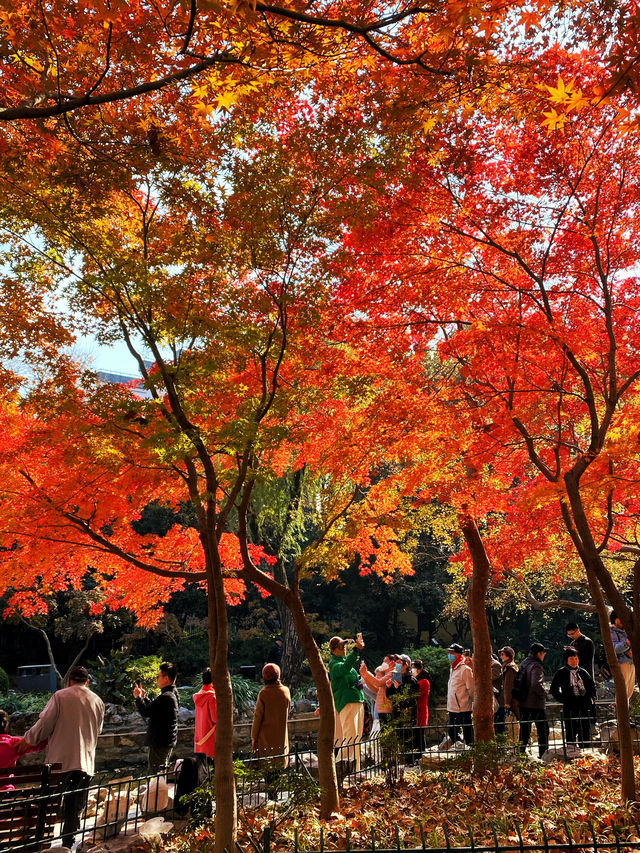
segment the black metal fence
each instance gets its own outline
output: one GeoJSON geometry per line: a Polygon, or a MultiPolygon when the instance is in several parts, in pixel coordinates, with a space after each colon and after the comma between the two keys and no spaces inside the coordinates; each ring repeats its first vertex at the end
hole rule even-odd
{"type": "Polygon", "coordinates": [[[116,780],[105,784],[90,786],[77,791],[66,791],[58,790],[33,796],[33,791],[14,790],[3,802],[3,812],[0,818],[3,828],[3,850],[10,850],[19,853],[41,849],[60,836],[60,815],[65,797],[79,795],[86,801],[76,839],[86,842],[97,842],[112,838],[123,832],[136,832],[151,818],[173,814],[173,797],[175,786],[175,777],[170,774],[116,780]],[[39,815],[37,823],[29,823],[25,826],[29,814],[39,815]]]}
{"type": "MultiPolygon", "coordinates": [[[[520,826],[516,823],[512,828],[512,833],[505,838],[504,828],[500,832],[494,827],[490,826],[491,840],[487,841],[484,836],[480,841],[468,827],[468,845],[456,845],[451,843],[450,835],[445,826],[440,837],[441,844],[433,844],[422,823],[416,827],[420,838],[418,846],[409,846],[396,827],[393,838],[376,836],[375,830],[371,830],[371,843],[367,846],[352,846],[349,831],[345,832],[344,845],[337,848],[335,840],[331,841],[331,853],[397,853],[402,850],[406,853],[538,853],[554,853],[559,850],[571,853],[597,853],[603,851],[621,853],[640,849],[640,828],[635,823],[631,826],[612,826],[606,835],[598,834],[593,824],[586,824],[584,836],[572,835],[567,825],[564,829],[564,839],[559,841],[557,837],[549,839],[544,823],[538,824],[540,841],[525,841],[520,826]]],[[[284,848],[289,853],[327,853],[324,830],[320,830],[319,848],[313,850],[300,845],[297,833],[292,847],[284,848]]],[[[272,842],[271,832],[268,826],[264,831],[261,845],[253,844],[253,853],[273,853],[284,850],[272,842]]]]}
{"type": "MultiPolygon", "coordinates": [[[[335,748],[336,769],[340,785],[347,785],[385,773],[397,773],[400,768],[413,765],[436,768],[470,751],[470,744],[464,742],[465,728],[459,727],[455,741],[445,723],[421,728],[401,728],[359,741],[344,741],[335,748]]],[[[90,787],[83,791],[86,805],[77,837],[85,841],[98,842],[125,832],[137,832],[148,819],[155,817],[174,818],[175,774],[157,776],[129,777],[90,787]]],[[[284,802],[292,795],[289,785],[293,773],[317,780],[317,757],[313,749],[296,748],[286,755],[270,757],[269,761],[251,755],[239,756],[244,766],[237,778],[238,801],[243,810],[257,808],[274,799],[284,802]]],[[[615,728],[602,719],[598,722],[590,716],[570,723],[561,714],[549,717],[548,745],[559,759],[571,759],[581,746],[607,751],[615,750],[617,743],[615,728]]],[[[10,794],[15,809],[7,808],[5,800],[4,823],[9,827],[7,848],[18,853],[34,849],[34,842],[49,842],[58,836],[57,810],[65,793],[54,792],[34,797],[32,791],[28,799],[30,810],[48,814],[45,826],[38,824],[37,837],[25,838],[24,816],[26,800],[17,789],[10,794]]],[[[499,844],[494,832],[494,844],[476,843],[471,834],[469,847],[453,847],[445,833],[440,846],[422,841],[422,850],[473,853],[539,850],[604,850],[638,849],[640,842],[625,840],[614,832],[606,842],[597,839],[592,830],[591,839],[575,841],[568,835],[566,842],[526,844],[515,830],[518,843],[504,841],[499,844]]],[[[504,753],[522,754],[523,745],[519,742],[519,723],[513,722],[499,743],[504,753]]],[[[535,756],[539,750],[541,733],[534,722],[527,754],[535,756]]],[[[397,844],[390,846],[372,836],[370,853],[383,853],[387,850],[400,849],[397,844]]],[[[634,735],[640,753],[640,725],[634,735]]],[[[345,853],[352,853],[347,835],[345,853]]],[[[265,853],[269,853],[269,838],[267,834],[265,853]]],[[[322,837],[319,853],[325,853],[322,837]]]]}

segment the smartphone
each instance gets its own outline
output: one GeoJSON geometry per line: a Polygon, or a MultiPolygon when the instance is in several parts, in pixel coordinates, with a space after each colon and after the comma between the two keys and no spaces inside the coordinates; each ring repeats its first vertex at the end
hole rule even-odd
{"type": "Polygon", "coordinates": [[[395,664],[394,669],[391,675],[392,682],[398,685],[402,684],[402,666],[399,662],[395,664]]]}

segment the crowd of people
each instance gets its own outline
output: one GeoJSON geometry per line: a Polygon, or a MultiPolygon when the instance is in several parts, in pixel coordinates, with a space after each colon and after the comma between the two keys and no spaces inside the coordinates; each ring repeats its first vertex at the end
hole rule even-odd
{"type": "MultiPolygon", "coordinates": [[[[386,723],[394,720],[406,729],[423,730],[429,723],[430,678],[421,661],[404,654],[387,653],[372,673],[362,659],[363,641],[360,633],[355,640],[335,636],[329,641],[330,659],[328,669],[335,710],[335,744],[343,749],[341,758],[356,770],[360,769],[360,747],[365,721],[365,701],[369,704],[372,736],[386,723]]],[[[74,666],[68,676],[68,686],[54,693],[34,725],[21,738],[8,735],[8,716],[0,710],[0,766],[11,767],[24,752],[46,750],[46,762],[61,764],[68,794],[63,800],[63,845],[70,847],[78,829],[85,798],[82,794],[94,773],[95,752],[104,717],[104,703],[89,687],[89,674],[84,667],[74,666]]],[[[527,750],[533,724],[537,730],[538,750],[542,757],[549,745],[544,664],[547,648],[535,641],[519,667],[515,663],[515,650],[509,646],[502,647],[492,661],[495,733],[500,734],[517,731],[521,751],[527,750]]],[[[575,621],[566,625],[568,643],[563,652],[563,665],[553,674],[549,692],[562,706],[566,743],[588,747],[595,716],[594,642],[583,634],[575,621]]],[[[288,720],[291,702],[290,690],[281,683],[280,658],[283,640],[276,638],[262,673],[264,685],[257,698],[251,730],[252,749],[258,757],[286,756],[288,749],[288,720]]],[[[148,771],[157,774],[167,768],[177,741],[179,700],[175,684],[177,667],[168,662],[161,664],[156,678],[160,693],[152,700],[138,681],[132,693],[139,713],[147,720],[148,771]]],[[[455,642],[447,650],[450,666],[447,690],[448,726],[440,749],[464,748],[473,744],[472,710],[474,697],[473,657],[455,642]]],[[[194,753],[208,762],[215,757],[217,705],[210,669],[202,673],[202,687],[193,695],[195,711],[194,753]]],[[[630,643],[614,610],[610,615],[611,637],[630,700],[635,684],[635,670],[630,643]]]]}
{"type": "MultiPolygon", "coordinates": [[[[544,660],[548,649],[541,643],[534,642],[518,668],[514,662],[515,650],[505,645],[491,663],[494,692],[494,726],[496,734],[517,733],[521,751],[526,751],[534,724],[536,728],[539,756],[543,755],[549,747],[549,726],[546,713],[547,693],[545,686],[544,660]]],[[[549,690],[550,695],[561,705],[565,742],[585,749],[591,744],[591,731],[596,720],[595,649],[593,641],[582,633],[576,621],[566,624],[568,643],[563,650],[563,664],[553,675],[549,690]]],[[[447,650],[451,666],[447,699],[448,723],[447,734],[440,745],[441,749],[457,749],[473,743],[472,711],[474,686],[473,677],[473,659],[456,643],[447,650]]],[[[615,652],[622,671],[629,701],[635,687],[635,668],[630,644],[616,612],[610,613],[610,632],[615,652]]]]}

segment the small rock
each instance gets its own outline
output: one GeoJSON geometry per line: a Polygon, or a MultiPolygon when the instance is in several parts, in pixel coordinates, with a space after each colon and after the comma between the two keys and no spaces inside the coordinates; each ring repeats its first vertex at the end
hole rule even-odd
{"type": "Polygon", "coordinates": [[[178,721],[183,724],[190,723],[195,717],[195,712],[189,709],[185,708],[180,708],[178,714],[178,721]]]}

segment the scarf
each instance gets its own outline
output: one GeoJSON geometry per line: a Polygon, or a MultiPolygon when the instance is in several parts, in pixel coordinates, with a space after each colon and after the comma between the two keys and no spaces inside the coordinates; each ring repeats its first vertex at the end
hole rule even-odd
{"type": "Polygon", "coordinates": [[[586,689],[583,681],[579,674],[578,669],[574,669],[570,668],[570,683],[571,691],[574,696],[579,696],[581,697],[586,695],[586,689]]]}

